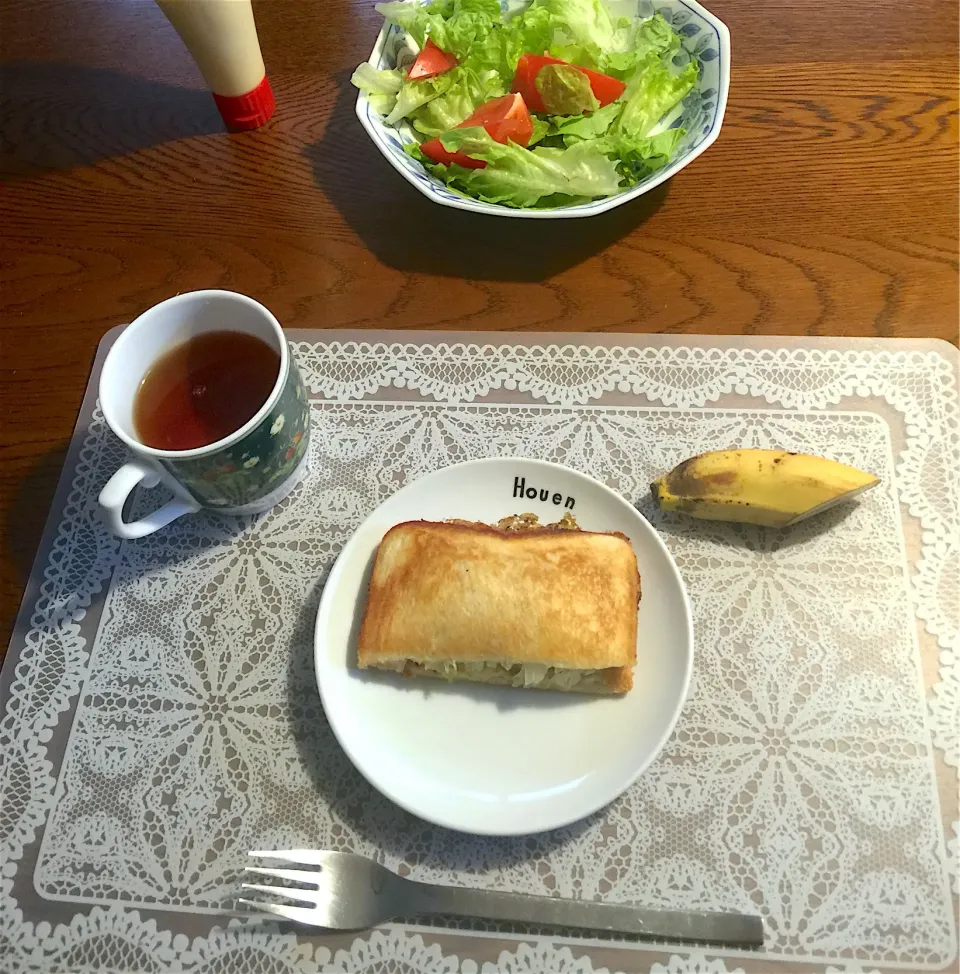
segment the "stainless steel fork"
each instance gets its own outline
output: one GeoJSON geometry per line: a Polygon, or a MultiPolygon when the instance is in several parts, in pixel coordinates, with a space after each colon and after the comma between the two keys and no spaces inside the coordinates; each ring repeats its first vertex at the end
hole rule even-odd
{"type": "Polygon", "coordinates": [[[761,917],[729,913],[660,911],[628,906],[485,890],[431,885],[402,878],[376,862],[356,854],[301,849],[282,851],[253,851],[249,856],[292,863],[305,868],[246,867],[248,873],[303,885],[299,887],[244,883],[243,889],[299,901],[310,906],[293,906],[264,900],[238,899],[244,905],[308,925],[345,930],[363,929],[397,917],[418,914],[452,915],[624,933],[668,941],[695,942],[745,948],[763,946],[764,935],[761,917]]]}

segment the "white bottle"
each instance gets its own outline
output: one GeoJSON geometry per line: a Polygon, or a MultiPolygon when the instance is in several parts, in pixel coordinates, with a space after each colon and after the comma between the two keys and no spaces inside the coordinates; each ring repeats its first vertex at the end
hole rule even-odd
{"type": "Polygon", "coordinates": [[[157,0],[159,6],[179,34],[195,60],[212,92],[223,119],[229,128],[239,130],[257,128],[273,115],[275,100],[264,66],[250,0],[157,0]]]}

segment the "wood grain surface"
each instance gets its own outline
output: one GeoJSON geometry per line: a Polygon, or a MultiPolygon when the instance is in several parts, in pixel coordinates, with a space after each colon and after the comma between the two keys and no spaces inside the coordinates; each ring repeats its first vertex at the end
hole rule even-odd
{"type": "Polygon", "coordinates": [[[370,0],[254,0],[263,52],[279,105],[273,121],[253,134],[227,135],[191,58],[152,0],[0,0],[2,188],[0,192],[0,399],[0,517],[4,569],[0,586],[0,646],[5,648],[99,338],[106,330],[178,291],[210,286],[239,289],[266,303],[288,327],[469,329],[958,337],[957,4],[941,0],[880,0],[867,4],[826,4],[819,0],[707,0],[732,31],[733,71],[726,119],[717,144],[672,180],[632,204],[584,221],[508,221],[456,212],[431,204],[400,178],[378,154],[356,121],[349,74],[369,53],[381,22],[370,0]]]}

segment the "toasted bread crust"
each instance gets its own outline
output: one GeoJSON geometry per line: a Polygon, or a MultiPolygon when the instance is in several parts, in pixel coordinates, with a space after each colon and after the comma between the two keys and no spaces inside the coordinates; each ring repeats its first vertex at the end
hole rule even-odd
{"type": "Polygon", "coordinates": [[[636,660],[637,606],[640,595],[636,558],[628,539],[621,534],[606,534],[547,527],[533,531],[507,532],[477,524],[412,521],[393,526],[384,537],[377,552],[358,641],[359,666],[396,668],[402,660],[538,664],[566,669],[605,670],[607,692],[623,692],[632,686],[632,668],[636,660]]]}

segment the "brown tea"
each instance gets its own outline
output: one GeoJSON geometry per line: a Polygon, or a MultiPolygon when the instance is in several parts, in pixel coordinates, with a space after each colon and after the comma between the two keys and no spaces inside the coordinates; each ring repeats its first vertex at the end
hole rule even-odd
{"type": "Polygon", "coordinates": [[[279,373],[280,359],[279,353],[255,335],[225,330],[201,334],[166,352],[147,371],[136,394],[133,409],[133,420],[138,439],[149,447],[174,451],[188,450],[214,443],[236,431],[252,418],[269,397],[279,373]]]}

